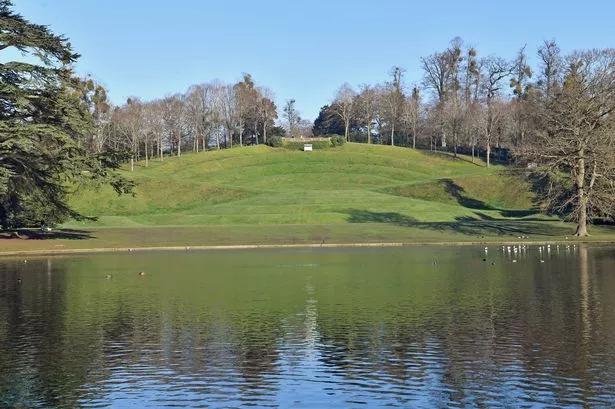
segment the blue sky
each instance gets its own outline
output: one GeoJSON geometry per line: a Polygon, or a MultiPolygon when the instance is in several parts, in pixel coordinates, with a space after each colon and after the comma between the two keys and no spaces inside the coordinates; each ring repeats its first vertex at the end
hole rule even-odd
{"type": "Polygon", "coordinates": [[[346,81],[355,87],[362,83],[377,83],[387,80],[391,67],[398,64],[406,69],[406,82],[410,84],[421,80],[420,57],[445,48],[455,35],[476,47],[480,56],[495,54],[511,59],[525,43],[532,60],[537,46],[544,40],[556,38],[564,52],[582,48],[615,47],[614,1],[482,1],[327,0],[295,1],[257,0],[176,0],[170,3],[151,0],[14,0],[16,10],[35,23],[49,25],[53,31],[69,37],[76,51],[83,55],[77,66],[79,74],[88,73],[108,87],[113,102],[122,103],[127,96],[135,95],[147,100],[186,90],[188,86],[218,78],[226,82],[233,82],[241,78],[242,72],[249,72],[258,84],[270,87],[274,92],[279,107],[286,99],[295,98],[302,117],[313,120],[321,106],[331,101],[337,88],[346,81]]]}

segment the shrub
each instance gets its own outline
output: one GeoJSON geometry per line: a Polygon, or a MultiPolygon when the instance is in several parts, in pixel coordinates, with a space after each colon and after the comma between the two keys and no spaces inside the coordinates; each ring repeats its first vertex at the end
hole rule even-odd
{"type": "Polygon", "coordinates": [[[268,145],[272,147],[281,147],[283,143],[283,140],[281,136],[277,135],[272,135],[268,137],[267,141],[267,145],[268,145]]]}
{"type": "Polygon", "coordinates": [[[306,143],[311,144],[313,150],[320,149],[325,149],[331,147],[331,142],[328,140],[304,141],[290,141],[286,140],[283,145],[285,149],[292,150],[303,150],[306,143]]]}
{"type": "Polygon", "coordinates": [[[338,135],[334,135],[336,136],[331,137],[331,142],[332,146],[340,146],[344,144],[346,142],[344,136],[338,135]]]}

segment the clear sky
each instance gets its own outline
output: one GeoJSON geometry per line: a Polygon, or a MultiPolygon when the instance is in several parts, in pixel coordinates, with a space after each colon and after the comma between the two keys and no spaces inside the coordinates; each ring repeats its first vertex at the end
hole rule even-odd
{"type": "Polygon", "coordinates": [[[480,55],[496,54],[511,59],[520,47],[527,43],[527,50],[533,59],[537,47],[542,41],[555,38],[564,52],[582,48],[615,47],[615,1],[523,0],[504,2],[499,1],[323,0],[298,1],[288,0],[177,0],[173,1],[141,0],[14,0],[16,10],[35,23],[49,25],[54,32],[68,36],[77,52],[83,55],[77,66],[79,74],[88,73],[108,87],[113,103],[122,103],[126,97],[134,95],[147,100],[186,90],[190,85],[218,78],[226,82],[236,82],[243,72],[251,73],[257,84],[270,87],[274,92],[279,107],[287,99],[294,98],[303,118],[314,119],[321,106],[331,101],[337,88],[346,81],[355,87],[362,83],[377,83],[387,80],[391,67],[398,64],[406,69],[406,82],[410,84],[421,80],[420,57],[444,49],[455,35],[476,47],[480,55]]]}

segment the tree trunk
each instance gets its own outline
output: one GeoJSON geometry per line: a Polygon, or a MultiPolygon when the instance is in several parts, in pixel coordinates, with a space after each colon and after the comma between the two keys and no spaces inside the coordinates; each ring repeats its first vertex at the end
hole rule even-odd
{"type": "Polygon", "coordinates": [[[131,172],[135,171],[134,170],[134,157],[131,157],[130,162],[130,164],[131,172]]]}
{"type": "Polygon", "coordinates": [[[371,127],[369,123],[367,125],[367,143],[370,144],[371,144],[371,127]]]}
{"type": "Polygon", "coordinates": [[[457,135],[456,130],[453,134],[454,150],[454,157],[457,158],[457,135]]]}
{"type": "Polygon", "coordinates": [[[267,120],[265,119],[263,127],[263,143],[267,144],[267,123],[266,125],[267,120]]]}
{"type": "Polygon", "coordinates": [[[217,126],[216,129],[216,144],[217,150],[220,150],[220,126],[217,126]]]}
{"type": "Polygon", "coordinates": [[[177,147],[177,156],[180,157],[181,155],[181,134],[179,133],[177,133],[178,146],[177,147]]]}
{"type": "Polygon", "coordinates": [[[585,160],[584,149],[582,148],[579,153],[578,165],[578,171],[576,179],[579,211],[578,212],[577,228],[575,234],[577,237],[583,237],[588,236],[587,223],[587,210],[588,200],[587,193],[585,189],[585,160]]]}
{"type": "Polygon", "coordinates": [[[413,139],[413,146],[412,144],[413,149],[416,149],[416,124],[413,123],[412,127],[413,139]]]}
{"type": "Polygon", "coordinates": [[[145,166],[148,167],[149,165],[149,154],[148,149],[147,138],[145,138],[144,141],[145,147],[144,152],[145,150],[145,166]]]}
{"type": "Polygon", "coordinates": [[[395,127],[393,122],[391,130],[391,146],[394,146],[394,133],[395,127]]]}
{"type": "Polygon", "coordinates": [[[490,165],[490,160],[491,146],[489,140],[486,144],[486,165],[489,169],[490,165]]]}
{"type": "Polygon", "coordinates": [[[346,142],[349,142],[349,120],[346,120],[345,123],[345,136],[346,142]]]}

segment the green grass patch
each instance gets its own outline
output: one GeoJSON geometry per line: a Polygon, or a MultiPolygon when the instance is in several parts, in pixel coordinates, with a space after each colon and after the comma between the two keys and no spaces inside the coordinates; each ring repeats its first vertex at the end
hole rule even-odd
{"type": "MultiPolygon", "coordinates": [[[[472,163],[469,157],[419,151],[406,148],[349,143],[332,149],[319,149],[308,153],[263,145],[197,153],[150,162],[148,167],[138,162],[134,172],[123,170],[123,174],[137,182],[136,196],[118,196],[109,188],[94,190],[81,189],[71,202],[83,214],[99,218],[95,221],[67,223],[64,227],[81,230],[105,228],[97,231],[136,229],[152,232],[161,228],[182,231],[187,241],[168,239],[169,243],[198,243],[202,244],[272,242],[308,242],[311,230],[324,231],[339,241],[409,241],[424,240],[459,241],[460,236],[472,241],[481,237],[510,238],[528,235],[549,237],[570,234],[570,226],[539,214],[534,208],[528,183],[520,176],[512,176],[501,166],[486,167],[483,162],[472,163]],[[197,238],[191,234],[199,226],[211,236],[197,238]]],[[[153,243],[147,236],[134,233],[140,243],[153,243]]],[[[162,244],[166,241],[162,232],[155,243],[162,244]]],[[[104,243],[116,243],[115,239],[104,243]]]]}

